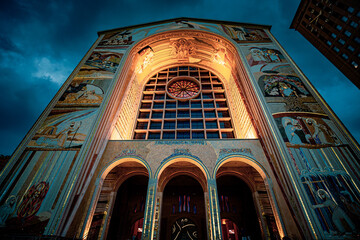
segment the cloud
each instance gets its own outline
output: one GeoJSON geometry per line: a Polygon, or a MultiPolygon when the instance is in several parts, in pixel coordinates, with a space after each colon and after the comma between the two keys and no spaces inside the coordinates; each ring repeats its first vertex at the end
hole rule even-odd
{"type": "Polygon", "coordinates": [[[52,82],[59,84],[59,85],[63,83],[70,74],[71,73],[71,69],[63,64],[62,64],[60,60],[56,59],[51,62],[48,58],[44,57],[40,58],[41,59],[36,58],[34,61],[35,69],[36,69],[34,73],[33,72],[33,76],[42,79],[48,79],[52,82]]]}
{"type": "Polygon", "coordinates": [[[0,143],[0,154],[8,155],[12,153],[25,135],[27,133],[55,94],[59,87],[57,83],[52,83],[49,79],[39,78],[32,79],[29,81],[23,81],[24,78],[29,78],[28,76],[17,73],[11,69],[7,68],[0,68],[1,75],[0,88],[2,92],[0,95],[0,111],[2,116],[0,119],[0,136],[6,136],[0,143]]]}
{"type": "Polygon", "coordinates": [[[0,35],[0,49],[1,51],[16,52],[20,52],[20,50],[10,39],[3,35],[0,35]]]}

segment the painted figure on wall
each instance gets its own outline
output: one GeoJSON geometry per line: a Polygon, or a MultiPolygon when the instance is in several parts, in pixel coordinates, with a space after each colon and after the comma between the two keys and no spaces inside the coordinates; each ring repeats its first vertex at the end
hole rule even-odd
{"type": "Polygon", "coordinates": [[[114,33],[105,35],[103,39],[99,44],[99,46],[114,45],[130,45],[135,42],[133,41],[132,40],[132,32],[129,30],[124,30],[118,33],[114,33]]]}
{"type": "MultiPolygon", "coordinates": [[[[277,64],[276,66],[272,67],[271,71],[278,73],[286,73],[290,75],[294,75],[296,74],[293,68],[288,64],[277,64]]],[[[268,65],[264,65],[261,70],[263,72],[265,72],[267,68],[265,67],[268,65]]]]}
{"type": "Polygon", "coordinates": [[[167,31],[181,29],[187,28],[201,30],[210,30],[206,27],[205,27],[201,24],[184,20],[179,20],[181,21],[177,21],[163,25],[159,27],[156,28],[159,28],[155,31],[158,32],[167,31]]]}
{"type": "Polygon", "coordinates": [[[304,172],[301,177],[301,181],[302,181],[310,201],[315,212],[324,231],[331,235],[337,235],[347,233],[354,233],[357,231],[357,227],[355,223],[359,220],[357,216],[349,211],[350,209],[353,211],[358,213],[360,210],[358,200],[353,200],[359,197],[356,193],[352,191],[352,183],[348,175],[340,171],[325,170],[321,172],[317,171],[308,172],[304,172]]]}
{"type": "Polygon", "coordinates": [[[304,118],[308,129],[309,129],[311,133],[311,137],[315,142],[317,144],[331,144],[335,143],[336,144],[340,144],[340,142],[338,138],[334,132],[325,124],[318,123],[314,118],[304,118]]]}
{"type": "Polygon", "coordinates": [[[252,73],[258,81],[259,86],[265,97],[276,97],[279,99],[267,99],[267,101],[271,101],[270,107],[273,112],[316,112],[323,113],[323,111],[319,105],[315,104],[315,100],[305,85],[292,66],[285,57],[285,55],[273,44],[243,44],[241,48],[246,58],[252,73]]]}
{"type": "Polygon", "coordinates": [[[0,228],[6,226],[6,221],[10,215],[11,216],[14,212],[16,207],[17,197],[13,195],[9,196],[11,197],[8,197],[4,204],[0,207],[0,228]]]}
{"type": "Polygon", "coordinates": [[[184,29],[210,31],[219,34],[223,34],[223,30],[222,27],[217,24],[196,22],[184,20],[179,20],[177,21],[169,22],[146,27],[138,28],[133,30],[129,30],[131,31],[132,41],[137,41],[149,36],[160,32],[176,30],[184,29]]]}
{"type": "Polygon", "coordinates": [[[356,226],[359,230],[360,228],[360,206],[359,202],[356,201],[348,191],[341,191],[340,194],[340,199],[344,207],[344,208],[349,215],[349,216],[353,221],[353,222],[358,224],[356,226]]]}
{"type": "Polygon", "coordinates": [[[272,74],[283,74],[295,76],[296,74],[296,73],[292,67],[288,64],[283,62],[275,64],[264,64],[258,69],[261,73],[272,74]]]}
{"type": "Polygon", "coordinates": [[[310,96],[310,94],[307,90],[302,82],[299,78],[295,76],[277,75],[262,75],[258,81],[259,85],[262,90],[265,97],[303,97],[310,96]]]}
{"type": "Polygon", "coordinates": [[[275,114],[274,116],[280,131],[282,135],[285,142],[289,142],[291,144],[298,144],[302,145],[306,144],[317,145],[338,145],[342,143],[336,133],[331,129],[327,123],[327,121],[331,121],[325,116],[320,114],[306,113],[283,113],[281,114],[275,114]]]}
{"type": "Polygon", "coordinates": [[[291,144],[301,144],[308,143],[303,132],[303,130],[301,125],[297,119],[292,118],[288,117],[284,117],[283,119],[282,117],[282,124],[285,131],[286,136],[288,140],[291,144]]]}
{"type": "Polygon", "coordinates": [[[100,87],[82,82],[77,81],[73,81],[65,92],[59,100],[59,103],[74,103],[72,104],[81,103],[101,103],[103,98],[104,92],[100,87]]]}
{"type": "Polygon", "coordinates": [[[250,41],[270,41],[270,39],[263,29],[257,29],[249,28],[241,26],[226,25],[222,25],[224,32],[237,42],[250,41]]]}
{"type": "Polygon", "coordinates": [[[31,142],[29,143],[29,147],[54,148],[65,148],[80,147],[85,139],[88,132],[93,119],[96,115],[96,110],[92,109],[87,110],[83,110],[66,113],[56,114],[56,112],[50,114],[45,121],[43,125],[35,135],[31,142]]]}
{"type": "Polygon", "coordinates": [[[104,52],[93,52],[91,56],[89,58],[85,63],[85,65],[96,68],[115,73],[119,64],[121,59],[121,55],[119,54],[104,52]]]}
{"type": "Polygon", "coordinates": [[[277,63],[286,62],[286,60],[279,50],[268,48],[252,47],[248,50],[250,50],[250,54],[247,56],[247,60],[250,66],[251,66],[268,63],[277,63]]]}
{"type": "Polygon", "coordinates": [[[112,78],[114,75],[114,73],[112,72],[105,71],[101,69],[97,69],[91,68],[84,66],[83,66],[78,73],[77,72],[76,78],[94,78],[92,79],[101,78],[112,78]]]}
{"type": "Polygon", "coordinates": [[[17,210],[17,214],[19,218],[29,218],[35,215],[38,211],[49,189],[49,184],[46,182],[41,182],[33,185],[25,194],[17,210]]]}
{"type": "Polygon", "coordinates": [[[330,196],[324,189],[318,189],[317,194],[321,200],[325,201],[321,203],[316,205],[312,205],[313,209],[320,208],[330,208],[332,211],[332,216],[331,214],[332,221],[339,232],[344,233],[346,232],[345,225],[346,224],[350,227],[352,231],[353,231],[357,230],[354,224],[347,214],[344,211],[330,196]]]}

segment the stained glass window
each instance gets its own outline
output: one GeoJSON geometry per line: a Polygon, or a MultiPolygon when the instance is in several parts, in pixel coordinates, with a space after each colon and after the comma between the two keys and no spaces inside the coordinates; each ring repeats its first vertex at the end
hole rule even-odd
{"type": "Polygon", "coordinates": [[[182,66],[162,70],[157,73],[147,81],[144,87],[137,120],[134,131],[134,139],[169,139],[220,139],[235,138],[234,131],[229,109],[226,98],[226,94],[224,86],[218,77],[209,71],[198,67],[182,66]]]}
{"type": "Polygon", "coordinates": [[[179,78],[175,78],[168,83],[167,87],[167,91],[170,96],[176,99],[189,99],[193,98],[199,94],[200,92],[200,86],[197,80],[193,78],[187,78],[177,77],[179,78]]]}

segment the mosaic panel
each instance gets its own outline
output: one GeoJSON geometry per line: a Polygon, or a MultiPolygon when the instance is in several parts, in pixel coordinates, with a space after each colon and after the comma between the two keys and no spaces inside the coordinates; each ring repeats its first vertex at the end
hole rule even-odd
{"type": "Polygon", "coordinates": [[[222,25],[222,27],[225,33],[234,40],[239,43],[244,42],[267,42],[271,41],[269,37],[263,29],[251,28],[238,25],[222,25]]]}

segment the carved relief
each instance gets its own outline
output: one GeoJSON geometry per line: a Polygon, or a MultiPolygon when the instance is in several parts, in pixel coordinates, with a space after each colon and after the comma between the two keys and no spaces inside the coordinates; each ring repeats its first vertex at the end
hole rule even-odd
{"type": "Polygon", "coordinates": [[[227,52],[225,48],[219,48],[214,50],[214,53],[212,57],[213,62],[215,62],[223,65],[225,64],[225,60],[227,52]]]}
{"type": "Polygon", "coordinates": [[[136,72],[141,73],[142,73],[147,66],[151,63],[152,63],[153,59],[154,53],[153,49],[149,46],[147,46],[138,52],[138,53],[140,57],[139,58],[138,63],[136,68],[136,72]]]}
{"type": "Polygon", "coordinates": [[[187,60],[189,57],[194,55],[195,53],[196,48],[194,43],[192,40],[188,40],[184,38],[180,38],[171,42],[172,52],[171,51],[172,55],[173,55],[180,60],[187,60]]]}

